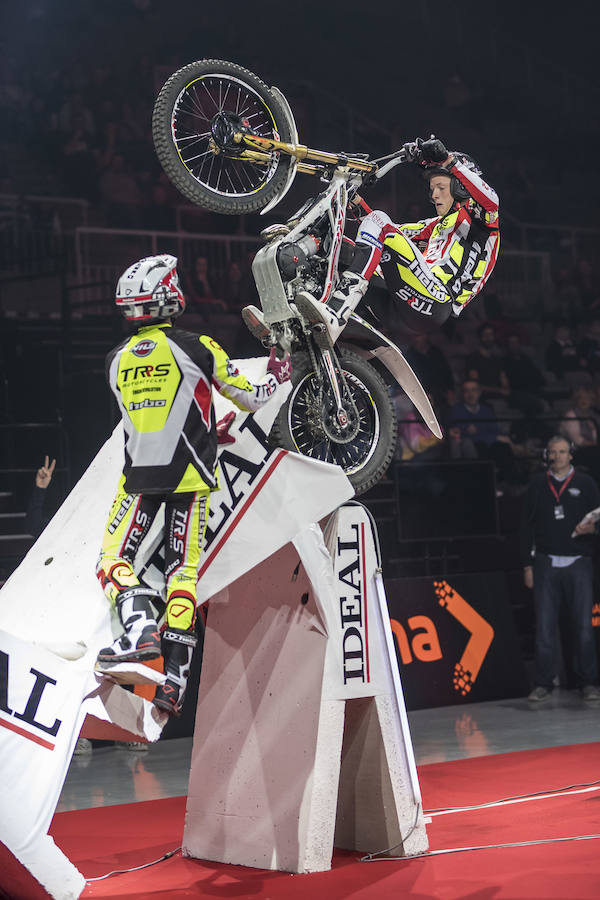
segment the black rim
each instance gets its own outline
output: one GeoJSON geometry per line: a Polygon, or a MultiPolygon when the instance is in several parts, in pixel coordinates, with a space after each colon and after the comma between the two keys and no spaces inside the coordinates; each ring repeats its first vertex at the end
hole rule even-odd
{"type": "Polygon", "coordinates": [[[228,140],[228,128],[234,128],[237,122],[243,122],[254,134],[265,137],[279,139],[274,116],[266,101],[250,86],[238,78],[222,74],[207,74],[195,78],[182,89],[175,102],[171,122],[173,142],[183,165],[199,184],[217,194],[230,197],[245,197],[262,189],[271,180],[277,169],[279,153],[271,153],[266,166],[237,159],[242,148],[228,140]],[[221,148],[227,148],[216,154],[212,148],[211,140],[221,148]]]}
{"type": "Polygon", "coordinates": [[[327,399],[319,400],[319,384],[313,372],[306,375],[296,387],[291,396],[288,411],[288,425],[293,442],[298,452],[305,456],[338,465],[349,475],[363,469],[373,456],[379,440],[380,432],[380,419],[379,414],[368,389],[358,377],[352,373],[344,370],[347,385],[358,411],[359,419],[358,430],[355,437],[349,442],[339,443],[328,437],[323,427],[322,420],[323,414],[327,415],[327,399]]]}

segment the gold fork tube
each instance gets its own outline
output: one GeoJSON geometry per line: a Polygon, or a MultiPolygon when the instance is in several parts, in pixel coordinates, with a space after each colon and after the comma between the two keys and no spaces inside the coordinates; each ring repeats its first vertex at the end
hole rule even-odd
{"type": "Polygon", "coordinates": [[[318,150],[314,150],[304,145],[297,145],[258,136],[239,133],[233,136],[237,143],[243,141],[246,146],[254,149],[244,151],[244,158],[260,161],[258,156],[254,157],[246,154],[258,151],[263,153],[277,151],[293,156],[299,160],[310,160],[336,166],[346,166],[357,171],[370,172],[376,171],[377,167],[375,163],[318,150]]]}

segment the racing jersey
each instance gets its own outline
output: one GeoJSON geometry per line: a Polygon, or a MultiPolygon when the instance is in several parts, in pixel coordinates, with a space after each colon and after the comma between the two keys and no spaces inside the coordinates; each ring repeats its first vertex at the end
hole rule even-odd
{"type": "Polygon", "coordinates": [[[483,288],[495,265],[499,247],[498,194],[483,179],[457,160],[448,170],[448,174],[456,176],[469,194],[469,200],[463,205],[443,216],[397,226],[401,233],[414,242],[422,253],[432,273],[441,283],[454,302],[464,306],[483,288]]]}
{"type": "Polygon", "coordinates": [[[130,494],[153,493],[179,493],[218,489],[217,442],[212,394],[213,386],[242,410],[258,410],[273,394],[278,384],[274,374],[268,374],[263,383],[255,385],[242,375],[218,343],[207,336],[201,336],[161,323],[143,327],[111,351],[106,357],[106,377],[122,414],[125,442],[124,488],[130,494]]]}

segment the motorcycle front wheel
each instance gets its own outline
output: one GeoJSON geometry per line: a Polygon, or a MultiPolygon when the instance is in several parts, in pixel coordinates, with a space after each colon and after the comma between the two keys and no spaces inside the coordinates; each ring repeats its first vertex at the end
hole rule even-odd
{"type": "Polygon", "coordinates": [[[277,152],[266,153],[263,161],[255,162],[242,158],[243,146],[234,142],[232,136],[240,125],[251,128],[254,134],[287,142],[292,140],[289,120],[281,103],[258,77],[246,69],[227,61],[204,59],[185,66],[173,74],[164,85],[157,98],[153,112],[152,129],[156,153],[167,176],[183,195],[194,203],[214,212],[233,215],[255,212],[267,205],[285,184],[292,159],[277,152]]]}
{"type": "Polygon", "coordinates": [[[311,458],[339,465],[352,483],[357,495],[364,493],[383,477],[393,457],[396,447],[397,421],[392,400],[385,383],[377,371],[363,359],[345,348],[339,355],[341,367],[358,414],[356,433],[351,440],[335,440],[327,423],[327,405],[319,394],[319,380],[307,354],[301,353],[293,355],[292,390],[288,399],[279,412],[271,434],[272,440],[278,445],[311,458]]]}

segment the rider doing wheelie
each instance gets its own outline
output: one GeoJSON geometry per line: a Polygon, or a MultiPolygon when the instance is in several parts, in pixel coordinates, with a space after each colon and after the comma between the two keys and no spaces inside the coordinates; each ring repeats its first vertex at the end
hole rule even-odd
{"type": "Polygon", "coordinates": [[[459,151],[448,152],[441,141],[433,138],[405,145],[409,159],[422,167],[429,186],[429,196],[436,208],[436,217],[409,224],[396,224],[382,211],[372,210],[357,196],[355,200],[366,214],[359,227],[353,260],[326,304],[305,292],[297,294],[296,303],[301,313],[312,322],[324,324],[333,343],[367,290],[371,278],[379,265],[389,292],[396,301],[395,310],[404,324],[416,331],[427,330],[430,323],[441,324],[452,314],[457,317],[464,307],[481,291],[496,262],[499,242],[497,193],[482,180],[480,169],[472,158],[459,151]]]}
{"type": "Polygon", "coordinates": [[[291,372],[290,359],[276,360],[274,348],[267,364],[267,376],[260,384],[252,384],[233,364],[223,349],[211,338],[172,327],[172,319],[184,312],[185,304],[176,269],[177,259],[167,253],[142,259],[124,271],[117,286],[116,304],[127,320],[139,326],[136,332],[107,354],[106,375],[122,416],[125,442],[125,464],[108,520],[96,572],[108,600],[116,606],[124,632],[112,645],[100,651],[96,668],[108,672],[119,662],[140,662],[164,656],[166,682],[157,689],[154,703],[172,715],[180,713],[195,639],[196,581],[209,509],[210,492],[218,489],[217,446],[218,431],[212,400],[213,387],[243,410],[255,411],[265,404],[291,372]],[[162,506],[164,511],[166,606],[164,631],[159,632],[151,600],[161,596],[140,582],[134,571],[136,554],[162,506]]]}

